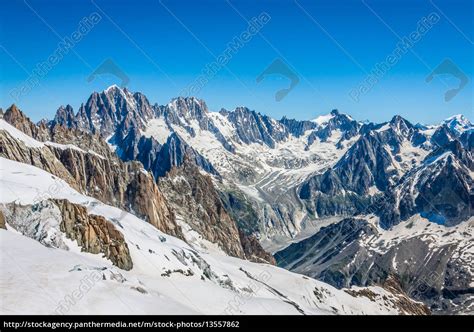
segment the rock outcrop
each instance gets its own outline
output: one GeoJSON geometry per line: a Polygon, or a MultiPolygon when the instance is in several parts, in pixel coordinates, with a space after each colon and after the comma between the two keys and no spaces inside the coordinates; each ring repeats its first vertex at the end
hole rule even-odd
{"type": "Polygon", "coordinates": [[[227,212],[213,184],[211,177],[207,175],[201,174],[199,169],[187,158],[181,167],[176,167],[172,168],[165,178],[159,178],[159,184],[167,200],[175,210],[179,211],[185,222],[194,230],[200,234],[207,240],[218,245],[223,251],[232,256],[243,258],[245,257],[244,251],[241,244],[238,230],[234,221],[227,212]]]}
{"type": "Polygon", "coordinates": [[[239,230],[240,241],[242,245],[245,254],[245,258],[251,261],[259,263],[266,263],[276,265],[276,261],[272,255],[264,250],[259,241],[254,235],[246,235],[243,231],[239,230]]]}
{"type": "Polygon", "coordinates": [[[6,229],[5,218],[2,211],[0,211],[0,229],[6,229]]]}
{"type": "Polygon", "coordinates": [[[264,144],[272,148],[275,147],[276,143],[288,138],[289,132],[287,128],[281,123],[265,115],[263,115],[257,112],[244,107],[237,107],[234,111],[230,112],[226,111],[221,111],[220,114],[226,117],[229,121],[235,125],[237,135],[239,140],[244,143],[247,144],[253,143],[264,144]]]}
{"type": "MultiPolygon", "coordinates": [[[[103,202],[126,210],[149,222],[164,232],[177,237],[183,238],[181,230],[176,223],[173,211],[169,208],[152,175],[144,170],[140,162],[123,162],[114,154],[103,140],[97,135],[92,135],[76,129],[68,129],[62,126],[56,125],[51,130],[48,138],[56,142],[36,142],[33,147],[14,137],[6,130],[0,130],[0,156],[13,160],[32,165],[44,170],[67,182],[70,186],[83,193],[98,199],[103,202]],[[139,193],[134,196],[133,191],[139,193]],[[96,152],[93,148],[101,152],[96,152]]],[[[16,109],[13,125],[18,129],[34,128],[17,119],[26,119],[22,112],[16,109]]],[[[32,133],[33,129],[27,132],[32,133]]]]}
{"type": "Polygon", "coordinates": [[[241,230],[232,215],[227,212],[226,207],[222,199],[222,195],[214,184],[211,177],[202,173],[187,155],[182,166],[173,168],[164,178],[159,178],[159,186],[175,211],[178,211],[185,222],[206,240],[217,244],[223,251],[232,256],[246,259],[257,262],[275,264],[273,257],[262,248],[255,236],[241,230]]]}
{"type": "Polygon", "coordinates": [[[14,202],[0,205],[0,214],[11,227],[16,231],[39,242],[46,247],[57,248],[64,250],[71,250],[71,244],[66,239],[74,240],[82,251],[95,254],[101,254],[119,268],[126,270],[132,269],[133,265],[128,246],[122,233],[115,227],[113,223],[101,216],[90,214],[84,206],[62,199],[56,199],[44,198],[30,205],[21,205],[14,202]]]}
{"type": "Polygon", "coordinates": [[[129,174],[134,174],[130,178],[124,193],[124,202],[132,207],[134,214],[150,223],[163,232],[184,239],[181,228],[175,223],[175,215],[169,204],[155,182],[153,176],[149,173],[143,170],[138,163],[133,163],[129,165],[129,174]]]}
{"type": "Polygon", "coordinates": [[[47,138],[47,129],[44,125],[42,126],[37,126],[22,112],[18,108],[14,103],[7,109],[3,115],[3,119],[9,123],[29,136],[36,139],[47,138]]]}
{"type": "Polygon", "coordinates": [[[101,216],[93,215],[89,215],[85,207],[72,203],[66,200],[55,200],[52,200],[58,207],[61,213],[62,219],[60,226],[60,230],[65,233],[67,237],[75,241],[84,251],[95,254],[101,253],[115,265],[120,268],[126,270],[131,270],[133,266],[129,251],[128,246],[121,232],[117,230],[112,223],[101,216]]]}
{"type": "Polygon", "coordinates": [[[0,156],[9,159],[28,164],[42,169],[64,180],[72,187],[78,190],[81,189],[79,185],[63,164],[56,158],[54,153],[50,149],[45,146],[41,147],[34,147],[28,146],[22,141],[15,138],[6,131],[0,129],[0,156]]]}
{"type": "MultiPolygon", "coordinates": [[[[400,314],[407,315],[430,315],[431,313],[428,307],[424,304],[420,302],[416,302],[409,298],[407,294],[402,290],[396,278],[390,277],[380,286],[391,293],[388,298],[385,294],[382,298],[385,302],[390,301],[400,310],[400,314]]],[[[355,297],[366,297],[372,301],[381,300],[377,298],[380,296],[368,288],[362,289],[345,289],[344,291],[349,294],[355,297]]]]}

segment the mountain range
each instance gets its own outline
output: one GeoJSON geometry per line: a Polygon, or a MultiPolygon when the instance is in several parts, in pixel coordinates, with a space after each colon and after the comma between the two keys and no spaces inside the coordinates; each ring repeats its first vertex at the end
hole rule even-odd
{"type": "Polygon", "coordinates": [[[192,97],[177,97],[165,105],[152,104],[143,94],[112,86],[101,92],[95,92],[75,112],[70,105],[59,107],[54,118],[34,123],[14,105],[0,113],[1,203],[2,251],[22,263],[2,271],[2,282],[12,286],[2,301],[2,310],[13,310],[18,292],[25,294],[24,302],[36,294],[39,300],[24,306],[31,313],[56,311],[58,301],[51,301],[45,293],[52,292],[54,299],[66,294],[87,275],[98,273],[101,281],[80,302],[69,308],[75,312],[162,313],[175,310],[185,313],[280,313],[391,314],[472,313],[474,306],[473,256],[474,198],[474,125],[463,115],[454,116],[437,125],[414,124],[397,115],[385,123],[360,122],[336,110],[312,120],[275,119],[245,107],[211,113],[203,100],[192,97]],[[113,295],[100,302],[100,293],[111,291],[132,305],[117,305],[113,295]],[[210,290],[215,297],[205,297],[210,290]]]}

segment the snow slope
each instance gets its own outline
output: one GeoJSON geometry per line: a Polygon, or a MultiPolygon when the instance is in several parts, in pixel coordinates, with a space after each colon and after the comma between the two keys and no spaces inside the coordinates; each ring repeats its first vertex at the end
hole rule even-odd
{"type": "Polygon", "coordinates": [[[4,314],[46,314],[61,313],[84,314],[231,314],[235,313],[252,314],[322,314],[338,313],[357,314],[400,313],[396,306],[396,296],[378,287],[370,287],[378,300],[373,301],[363,296],[355,297],[342,290],[338,290],[321,282],[269,265],[253,263],[215,253],[203,253],[180,240],[163,233],[144,221],[119,209],[103,204],[72,189],[63,181],[36,167],[0,158],[0,179],[2,211],[7,217],[10,212],[4,204],[15,202],[22,205],[37,204],[31,211],[34,220],[48,233],[63,236],[61,249],[51,240],[46,247],[34,239],[34,231],[27,231],[17,225],[7,224],[7,230],[0,230],[1,261],[0,284],[1,295],[0,312],[4,314]],[[97,255],[81,252],[79,247],[60,232],[58,221],[50,220],[58,217],[41,209],[41,203],[50,198],[62,198],[87,207],[89,212],[107,218],[123,234],[128,244],[134,268],[129,271],[120,270],[109,261],[97,255]]]}

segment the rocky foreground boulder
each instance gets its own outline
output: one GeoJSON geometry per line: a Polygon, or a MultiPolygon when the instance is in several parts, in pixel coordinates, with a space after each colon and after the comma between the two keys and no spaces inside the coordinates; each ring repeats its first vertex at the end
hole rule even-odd
{"type": "Polygon", "coordinates": [[[112,223],[101,216],[95,215],[89,215],[85,207],[72,203],[66,200],[58,200],[56,199],[52,201],[59,207],[62,217],[60,228],[66,235],[70,239],[75,240],[84,251],[96,254],[102,253],[107,258],[111,260],[113,264],[122,269],[127,270],[132,269],[133,263],[129,251],[128,246],[121,232],[118,231],[112,223]]]}

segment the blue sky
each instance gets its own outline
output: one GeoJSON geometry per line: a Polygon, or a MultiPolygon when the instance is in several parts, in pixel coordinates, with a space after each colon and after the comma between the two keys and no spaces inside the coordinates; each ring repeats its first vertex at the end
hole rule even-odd
{"type": "Polygon", "coordinates": [[[244,105],[277,118],[285,116],[301,119],[310,119],[336,108],[360,120],[383,121],[398,113],[414,122],[432,123],[461,112],[473,120],[473,106],[474,32],[473,5],[471,0],[385,0],[295,1],[273,0],[258,1],[216,0],[192,1],[150,0],[145,1],[103,0],[14,0],[2,4],[0,39],[0,107],[6,108],[14,102],[33,119],[52,118],[59,105],[70,104],[76,109],[88,98],[92,91],[100,91],[112,84],[121,82],[112,75],[102,75],[88,83],[87,78],[104,60],[111,59],[131,79],[127,87],[132,91],[141,91],[154,103],[164,104],[179,94],[202,74],[202,70],[224,52],[232,40],[248,30],[250,20],[265,13],[270,18],[255,35],[250,35],[242,45],[195,95],[205,100],[212,111],[244,105]],[[361,84],[377,63],[383,62],[396,48],[400,39],[419,29],[420,21],[434,13],[439,17],[379,80],[356,100],[350,98],[350,92],[361,84]],[[79,30],[80,21],[95,14],[101,17],[61,59],[24,93],[18,93],[38,63],[44,62],[55,52],[61,39],[79,30]],[[444,91],[457,86],[458,81],[448,75],[438,76],[430,83],[424,82],[427,75],[448,57],[471,81],[449,102],[444,101],[444,91]],[[275,92],[289,86],[289,80],[282,75],[269,75],[258,84],[255,79],[276,59],[281,59],[300,81],[282,101],[275,101],[275,92]]]}

